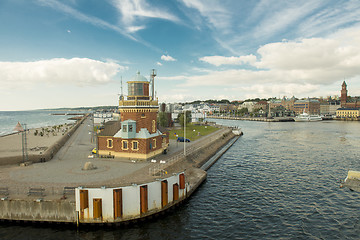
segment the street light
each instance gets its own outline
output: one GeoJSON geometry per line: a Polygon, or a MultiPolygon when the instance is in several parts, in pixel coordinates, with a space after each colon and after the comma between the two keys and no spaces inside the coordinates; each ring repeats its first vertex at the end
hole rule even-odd
{"type": "Polygon", "coordinates": [[[186,156],[186,110],[184,110],[184,156],[186,156]]]}

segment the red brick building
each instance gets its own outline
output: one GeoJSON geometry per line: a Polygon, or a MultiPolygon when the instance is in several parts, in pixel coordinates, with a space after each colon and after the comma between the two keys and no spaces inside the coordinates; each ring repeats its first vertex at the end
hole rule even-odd
{"type": "MultiPolygon", "coordinates": [[[[100,155],[111,155],[116,157],[120,157],[140,159],[146,159],[162,153],[168,148],[169,142],[169,138],[168,133],[162,133],[157,127],[158,100],[154,98],[154,89],[152,89],[152,96],[149,95],[149,88],[150,82],[138,72],[128,83],[128,95],[126,101],[124,97],[120,97],[119,104],[119,109],[121,117],[121,128],[119,129],[113,128],[113,131],[104,130],[98,137],[98,151],[100,155]]],[[[156,75],[154,71],[151,76],[153,82],[156,75]]]]}
{"type": "Polygon", "coordinates": [[[342,86],[340,101],[341,101],[341,107],[344,108],[360,108],[360,99],[357,97],[355,97],[351,98],[347,96],[348,91],[347,90],[347,86],[344,80],[342,86]]]}

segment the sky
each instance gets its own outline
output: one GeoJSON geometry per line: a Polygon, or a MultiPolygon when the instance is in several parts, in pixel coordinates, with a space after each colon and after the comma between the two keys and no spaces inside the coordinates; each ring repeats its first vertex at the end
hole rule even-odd
{"type": "Polygon", "coordinates": [[[348,95],[360,96],[360,1],[354,0],[195,0],[0,0],[0,111],[26,110],[50,108],[113,105],[118,105],[119,94],[127,94],[127,83],[138,71],[149,80],[150,70],[156,68],[155,89],[159,102],[169,103],[213,99],[245,100],[250,98],[291,97],[323,97],[340,95],[341,85],[344,79],[348,86],[348,95]]]}

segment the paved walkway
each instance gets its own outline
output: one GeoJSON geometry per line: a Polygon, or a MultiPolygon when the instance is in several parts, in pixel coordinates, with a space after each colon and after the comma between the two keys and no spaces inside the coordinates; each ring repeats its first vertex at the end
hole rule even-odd
{"type": "MultiPolygon", "coordinates": [[[[160,166],[159,161],[161,160],[172,161],[172,163],[178,159],[183,157],[183,143],[178,143],[175,141],[170,141],[170,148],[167,155],[160,155],[156,157],[158,163],[154,164],[149,161],[142,161],[132,162],[126,159],[87,158],[91,155],[91,151],[95,146],[95,142],[91,141],[92,122],[91,118],[87,118],[79,127],[51,161],[43,163],[34,164],[26,167],[12,166],[0,167],[0,185],[3,187],[8,187],[11,193],[15,193],[15,195],[25,196],[30,188],[37,188],[41,187],[47,189],[47,195],[61,195],[63,188],[71,186],[98,186],[109,184],[120,186],[123,183],[142,181],[149,177],[149,169],[155,167],[159,169],[165,167],[166,164],[160,166]],[[97,169],[84,171],[83,168],[85,163],[90,161],[97,167],[97,169]],[[128,179],[131,175],[131,180],[128,179]]],[[[194,142],[187,143],[187,152],[193,151],[213,140],[224,131],[224,128],[194,142]]]]}
{"type": "Polygon", "coordinates": [[[57,187],[62,188],[65,186],[78,186],[90,184],[95,184],[99,182],[106,181],[128,175],[148,165],[148,162],[140,162],[134,163],[124,159],[88,158],[91,154],[91,150],[96,146],[91,141],[92,120],[88,117],[84,122],[70,138],[67,142],[54,157],[51,161],[43,163],[34,164],[26,167],[14,166],[8,166],[0,167],[0,185],[5,187],[16,188],[17,194],[22,194],[27,193],[29,187],[57,187]],[[91,161],[98,169],[85,171],[83,169],[85,163],[91,161]]]}

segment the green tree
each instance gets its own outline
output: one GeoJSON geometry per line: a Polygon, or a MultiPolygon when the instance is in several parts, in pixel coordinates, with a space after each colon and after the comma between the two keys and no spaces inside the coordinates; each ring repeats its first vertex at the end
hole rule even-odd
{"type": "MultiPolygon", "coordinates": [[[[177,118],[182,128],[184,125],[184,113],[179,113],[178,116],[178,118],[177,118]]],[[[190,124],[192,116],[190,111],[186,111],[186,124],[187,126],[189,122],[190,124]]]]}
{"type": "Polygon", "coordinates": [[[168,127],[168,114],[164,112],[159,112],[158,115],[158,122],[160,126],[164,127],[168,127]]]}
{"type": "Polygon", "coordinates": [[[248,108],[241,108],[239,111],[240,115],[244,115],[244,114],[248,113],[248,108]]]}

